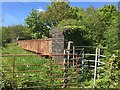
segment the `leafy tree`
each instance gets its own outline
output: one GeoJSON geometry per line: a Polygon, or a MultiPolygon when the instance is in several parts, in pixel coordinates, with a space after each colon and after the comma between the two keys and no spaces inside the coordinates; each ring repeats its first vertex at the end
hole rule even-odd
{"type": "Polygon", "coordinates": [[[2,27],[2,42],[6,43],[4,42],[10,42],[11,41],[10,32],[7,27],[2,27]]]}
{"type": "Polygon", "coordinates": [[[104,7],[99,9],[100,12],[103,17],[102,16],[101,20],[106,26],[110,26],[112,20],[114,20],[116,18],[117,10],[116,6],[112,5],[105,5],[104,7]]]}
{"type": "Polygon", "coordinates": [[[98,11],[94,9],[95,8],[91,6],[87,8],[86,7],[86,11],[82,9],[80,9],[78,15],[82,17],[78,19],[80,20],[78,21],[81,21],[81,25],[82,23],[85,27],[86,34],[85,32],[84,36],[86,40],[87,39],[89,41],[90,41],[88,45],[97,45],[101,43],[101,40],[103,36],[102,33],[102,31],[104,31],[102,24],[100,20],[101,16],[98,12],[98,11]]]}
{"type": "Polygon", "coordinates": [[[118,35],[117,33],[119,41],[119,46],[118,44],[120,50],[120,22],[119,24],[120,20],[120,0],[118,3],[118,10],[117,19],[118,17],[117,21],[118,27],[117,26],[118,30],[118,35]]]}
{"type": "Polygon", "coordinates": [[[43,15],[43,12],[39,12],[36,10],[32,9],[32,11],[29,16],[25,19],[26,25],[27,23],[28,28],[30,28],[28,32],[31,33],[31,37],[34,38],[38,39],[36,38],[42,38],[42,36],[47,36],[48,35],[47,26],[43,24],[41,20],[41,16],[43,15]]]}
{"type": "Polygon", "coordinates": [[[42,20],[47,26],[52,27],[56,26],[59,22],[65,18],[69,18],[70,14],[69,16],[70,11],[69,13],[70,9],[69,11],[70,7],[70,6],[68,2],[51,2],[51,3],[48,7],[47,5],[47,9],[42,18],[42,20]]]}
{"type": "Polygon", "coordinates": [[[104,32],[102,32],[103,34],[103,43],[101,44],[103,44],[109,48],[111,50],[119,48],[118,47],[118,40],[119,42],[118,35],[118,20],[117,22],[118,19],[117,14],[118,16],[118,12],[116,6],[112,5],[106,5],[102,8],[101,8],[98,10],[101,15],[102,15],[101,20],[100,18],[102,25],[103,23],[104,32]]]}
{"type": "Polygon", "coordinates": [[[106,31],[104,37],[105,35],[106,45],[109,49],[110,50],[118,49],[118,45],[119,41],[118,36],[118,30],[117,26],[118,28],[117,24],[118,26],[117,17],[116,20],[113,20],[111,25],[110,25],[106,31]]]}
{"type": "Polygon", "coordinates": [[[21,25],[18,25],[14,26],[2,27],[2,43],[9,43],[15,41],[16,41],[17,38],[22,37],[28,38],[30,36],[28,35],[30,34],[26,33],[27,27],[21,25]]]}
{"type": "Polygon", "coordinates": [[[47,6],[47,10],[44,12],[38,12],[38,11],[33,9],[29,16],[25,19],[25,21],[27,25],[30,29],[31,36],[33,36],[35,38],[42,38],[43,34],[44,36],[48,36],[48,33],[50,29],[58,25],[60,21],[64,20],[62,19],[74,18],[72,19],[76,18],[78,9],[77,7],[71,7],[69,4],[69,2],[62,0],[64,1],[59,2],[55,1],[57,2],[53,1],[55,2],[51,2],[51,4],[47,6]]]}

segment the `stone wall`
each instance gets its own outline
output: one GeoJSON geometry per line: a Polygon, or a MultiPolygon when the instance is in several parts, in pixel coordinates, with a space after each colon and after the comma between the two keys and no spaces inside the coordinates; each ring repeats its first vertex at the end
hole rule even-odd
{"type": "MultiPolygon", "coordinates": [[[[64,54],[64,36],[62,32],[61,28],[55,28],[51,30],[50,33],[50,34],[52,38],[52,54],[64,54]]],[[[54,57],[57,61],[58,62],[63,62],[64,56],[54,56],[54,57]]]]}

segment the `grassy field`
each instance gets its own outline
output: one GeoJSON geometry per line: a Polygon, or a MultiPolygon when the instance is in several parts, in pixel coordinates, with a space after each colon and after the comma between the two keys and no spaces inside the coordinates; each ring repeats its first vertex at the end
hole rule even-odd
{"type": "MultiPolygon", "coordinates": [[[[15,58],[14,75],[14,76],[18,78],[16,78],[14,78],[14,86],[18,88],[23,88],[27,87],[36,86],[49,87],[50,83],[51,85],[50,79],[51,81],[50,76],[46,76],[46,74],[50,74],[51,73],[50,66],[50,62],[49,60],[51,59],[46,59],[43,57],[37,55],[35,56],[16,56],[15,58]],[[39,72],[34,72],[33,70],[37,70],[39,72]],[[36,64],[36,66],[33,66],[33,64],[36,64]],[[24,72],[24,71],[28,71],[29,72],[24,72]],[[17,77],[21,77],[23,78],[19,78],[17,77]],[[32,66],[29,65],[31,64],[32,66]],[[47,83],[46,81],[47,79],[47,83]]],[[[14,58],[14,57],[2,57],[2,65],[3,66],[5,65],[9,67],[6,67],[2,68],[2,71],[5,72],[9,72],[7,73],[3,73],[3,84],[2,87],[6,88],[11,86],[9,86],[10,84],[12,80],[13,82],[12,76],[12,72],[13,68],[12,66],[14,58]]],[[[1,50],[2,48],[2,54],[34,54],[36,53],[29,52],[22,49],[15,43],[10,43],[12,44],[7,44],[6,47],[2,47],[1,50]]],[[[52,70],[52,73],[55,74],[60,74],[56,77],[61,77],[62,75],[62,71],[56,69],[61,67],[62,66],[55,65],[54,61],[52,59],[52,68],[55,68],[55,70],[52,70]]],[[[57,80],[52,83],[56,84],[60,84],[62,81],[59,80],[58,82],[57,80]]],[[[55,78],[53,75],[52,78],[55,78]]]]}

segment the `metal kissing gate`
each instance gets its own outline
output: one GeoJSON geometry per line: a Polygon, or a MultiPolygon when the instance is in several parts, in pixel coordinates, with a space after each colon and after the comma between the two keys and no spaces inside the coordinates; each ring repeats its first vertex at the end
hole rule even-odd
{"type": "MultiPolygon", "coordinates": [[[[78,75],[79,73],[78,77],[82,76],[83,79],[84,77],[84,75],[89,73],[89,72],[93,72],[93,74],[91,74],[93,77],[94,87],[96,83],[96,79],[99,78],[100,74],[101,74],[103,73],[99,73],[98,69],[103,69],[104,64],[105,65],[104,61],[105,57],[105,55],[102,55],[104,51],[105,48],[103,47],[87,46],[74,46],[71,48],[69,47],[66,51],[68,54],[73,53],[73,56],[72,57],[68,56],[69,61],[73,63],[72,65],[75,66],[75,63],[74,56],[75,58],[74,54],[77,53],[78,55],[78,75]],[[86,72],[87,70],[87,73],[86,72]]],[[[78,83],[81,82],[82,79],[80,79],[78,83]]]]}

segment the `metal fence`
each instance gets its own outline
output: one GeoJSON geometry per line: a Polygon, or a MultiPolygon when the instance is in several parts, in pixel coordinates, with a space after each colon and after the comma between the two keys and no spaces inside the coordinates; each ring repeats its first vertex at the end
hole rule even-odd
{"type": "MultiPolygon", "coordinates": [[[[9,84],[10,85],[6,85],[6,87],[17,88],[23,88],[21,89],[28,88],[62,88],[73,87],[77,87],[78,79],[78,55],[76,54],[69,54],[71,56],[75,55],[74,62],[75,60],[74,65],[73,67],[73,62],[67,62],[68,60],[66,57],[68,56],[68,54],[54,54],[49,55],[49,58],[47,59],[43,58],[45,57],[40,57],[43,55],[33,54],[5,54],[1,56],[2,58],[2,82],[9,84]],[[58,61],[54,59],[53,56],[64,56],[63,62],[56,62],[58,61]]],[[[2,88],[5,88],[5,84],[4,87],[2,88]]]]}

